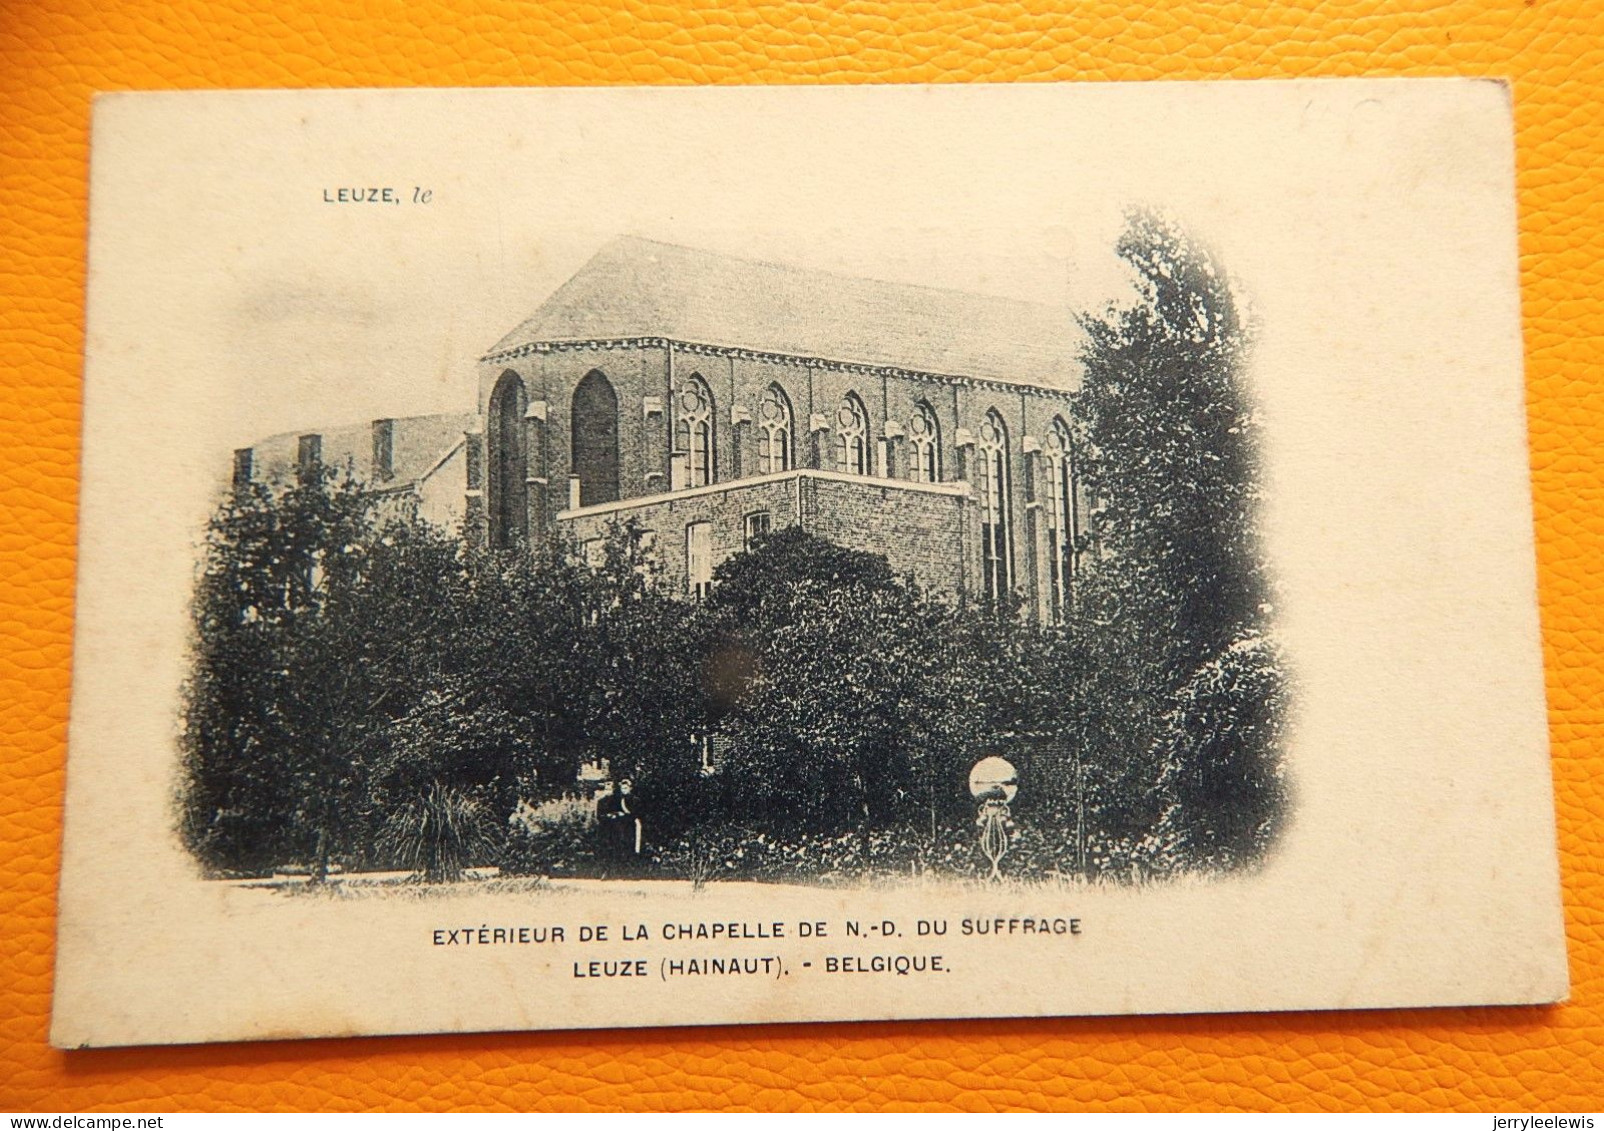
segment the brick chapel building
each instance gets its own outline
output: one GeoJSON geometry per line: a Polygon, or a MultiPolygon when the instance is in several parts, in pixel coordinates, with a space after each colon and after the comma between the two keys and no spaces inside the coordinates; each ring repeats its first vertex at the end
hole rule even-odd
{"type": "MultiPolygon", "coordinates": [[[[627,521],[659,564],[661,581],[694,598],[707,593],[715,566],[764,532],[794,525],[843,545],[885,555],[894,570],[962,601],[995,601],[1013,592],[1039,621],[1061,620],[1072,606],[1085,502],[1075,476],[1069,396],[1080,387],[1079,332],[1070,310],[1014,300],[820,273],[632,238],[611,242],[480,359],[476,414],[374,421],[370,444],[340,442],[358,473],[388,491],[415,494],[428,516],[500,549],[561,538],[589,550],[627,521]]],[[[330,457],[321,434],[296,437],[298,459],[330,457]]],[[[236,453],[236,475],[252,476],[252,448],[236,453]]]]}

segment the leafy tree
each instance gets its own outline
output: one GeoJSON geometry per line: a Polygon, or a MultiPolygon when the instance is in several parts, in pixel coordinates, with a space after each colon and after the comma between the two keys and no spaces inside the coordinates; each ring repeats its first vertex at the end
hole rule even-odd
{"type": "Polygon", "coordinates": [[[590,748],[607,757],[615,778],[633,778],[642,802],[657,810],[657,820],[672,819],[674,803],[700,775],[700,760],[689,743],[692,733],[708,730],[702,666],[692,625],[693,607],[673,597],[658,581],[658,567],[643,547],[640,526],[631,520],[612,525],[601,544],[601,554],[582,570],[587,612],[584,638],[575,651],[585,683],[580,723],[590,748]]]}
{"type": "Polygon", "coordinates": [[[307,798],[285,780],[295,756],[296,722],[284,709],[284,689],[296,680],[290,660],[290,642],[319,607],[316,566],[325,546],[350,544],[367,532],[368,518],[361,495],[329,474],[285,487],[254,482],[238,486],[220,506],[208,526],[194,607],[196,669],[188,686],[184,733],[183,831],[192,850],[207,866],[256,871],[288,858],[297,848],[297,829],[307,798]]]}
{"type": "Polygon", "coordinates": [[[842,547],[789,527],[720,565],[703,623],[703,646],[713,661],[711,717],[728,740],[728,757],[720,775],[730,813],[761,827],[816,833],[854,831],[866,838],[870,828],[905,820],[931,824],[964,800],[964,773],[987,717],[969,708],[979,699],[973,672],[952,649],[958,615],[949,604],[928,598],[893,575],[884,557],[842,547]]]}
{"type": "Polygon", "coordinates": [[[1119,618],[1163,639],[1165,660],[1182,673],[1217,653],[1258,617],[1266,597],[1255,537],[1258,500],[1258,425],[1241,376],[1251,342],[1226,274],[1211,253],[1173,222],[1147,211],[1133,214],[1116,248],[1138,276],[1139,302],[1085,320],[1085,381],[1075,407],[1084,432],[1083,476],[1096,505],[1092,513],[1092,539],[1113,568],[1092,570],[1086,596],[1092,618],[1119,618]]]}
{"type": "Polygon", "coordinates": [[[1279,747],[1285,730],[1286,688],[1274,642],[1257,633],[1243,636],[1198,669],[1172,697],[1159,746],[1164,756],[1157,790],[1166,807],[1148,849],[1162,863],[1179,861],[1190,867],[1226,869],[1258,861],[1272,845],[1284,819],[1288,791],[1279,747]]]}
{"type": "Polygon", "coordinates": [[[458,576],[454,544],[405,513],[392,513],[348,474],[320,467],[290,485],[242,484],[217,511],[209,527],[195,610],[195,672],[189,687],[184,733],[183,829],[201,862],[219,869],[258,870],[293,858],[311,861],[315,880],[324,877],[332,858],[361,856],[370,838],[367,804],[372,770],[397,722],[405,719],[438,676],[440,613],[453,607],[450,591],[458,576]]]}
{"type": "MultiPolygon", "coordinates": [[[[1266,784],[1275,774],[1212,775],[1191,764],[1255,742],[1274,728],[1245,732],[1244,703],[1204,692],[1237,642],[1267,633],[1268,591],[1256,540],[1259,498],[1258,425],[1242,376],[1252,341],[1227,274],[1212,253],[1172,220],[1148,211],[1131,214],[1116,251],[1133,267],[1138,301],[1086,319],[1085,378],[1076,406],[1081,426],[1081,468],[1092,505],[1091,544],[1078,633],[1088,656],[1084,726],[1090,744],[1105,751],[1095,788],[1100,821],[1128,841],[1164,822],[1196,830],[1210,825],[1203,815],[1226,806],[1273,806],[1280,796],[1266,784]],[[1181,724],[1214,736],[1200,745],[1178,737],[1181,724]],[[1233,801],[1219,792],[1228,778],[1237,792],[1233,801]]],[[[1254,686],[1267,711],[1282,710],[1279,668],[1268,662],[1254,686]]]]}
{"type": "Polygon", "coordinates": [[[429,646],[445,655],[439,678],[396,744],[398,778],[413,795],[436,779],[471,787],[481,794],[493,819],[503,824],[520,799],[552,795],[571,784],[586,755],[582,718],[574,705],[583,701],[588,685],[582,651],[589,609],[581,571],[563,557],[520,550],[505,552],[477,551],[467,556],[452,610],[453,631],[429,646]]]}

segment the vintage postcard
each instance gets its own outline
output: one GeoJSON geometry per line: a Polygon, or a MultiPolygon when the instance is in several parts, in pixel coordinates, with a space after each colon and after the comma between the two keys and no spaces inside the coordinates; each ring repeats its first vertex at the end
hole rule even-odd
{"type": "Polygon", "coordinates": [[[1555,1002],[1568,992],[1540,655],[1523,396],[1510,89],[1492,80],[1141,85],[114,94],[97,101],[93,138],[80,579],[53,1040],[64,1047],[438,1031],[1555,1002]]]}

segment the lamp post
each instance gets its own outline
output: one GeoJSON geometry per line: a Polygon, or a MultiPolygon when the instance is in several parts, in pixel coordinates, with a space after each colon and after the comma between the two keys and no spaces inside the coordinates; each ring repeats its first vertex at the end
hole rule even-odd
{"type": "Polygon", "coordinates": [[[1010,846],[1009,824],[1010,804],[1018,792],[1018,778],[1016,768],[1003,757],[993,755],[981,758],[971,770],[969,777],[970,792],[978,804],[977,824],[980,830],[980,847],[991,864],[990,881],[1001,882],[1000,862],[1010,846]]]}

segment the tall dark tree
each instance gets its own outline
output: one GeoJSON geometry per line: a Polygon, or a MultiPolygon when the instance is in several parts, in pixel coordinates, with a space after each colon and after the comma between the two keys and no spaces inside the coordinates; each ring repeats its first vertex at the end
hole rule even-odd
{"type": "Polygon", "coordinates": [[[995,721],[982,688],[989,668],[965,654],[959,614],[950,604],[926,596],[893,574],[884,557],[843,547],[788,527],[720,565],[701,623],[712,721],[727,739],[728,759],[720,774],[732,816],[756,827],[824,834],[852,831],[866,838],[870,829],[900,822],[928,830],[968,804],[964,777],[975,749],[992,737],[995,721]]]}
{"type": "Polygon", "coordinates": [[[408,717],[438,674],[438,640],[448,634],[439,617],[454,606],[449,590],[457,576],[455,546],[429,528],[389,510],[342,472],[319,467],[286,487],[251,482],[237,488],[211,521],[195,607],[195,670],[189,687],[184,732],[183,830],[201,862],[220,869],[254,870],[296,859],[310,862],[315,878],[323,877],[332,859],[360,856],[370,833],[364,822],[372,773],[397,722],[408,717]]]}
{"type": "Polygon", "coordinates": [[[571,650],[575,670],[584,683],[574,702],[585,745],[594,757],[606,757],[615,778],[630,777],[635,783],[638,803],[653,810],[654,830],[660,832],[682,820],[681,807],[700,776],[701,760],[690,739],[708,730],[704,668],[692,624],[694,609],[659,584],[657,563],[645,547],[639,525],[627,520],[613,525],[590,560],[580,567],[586,612],[584,631],[571,650]]]}
{"type": "MultiPolygon", "coordinates": [[[[1129,838],[1153,833],[1162,820],[1167,829],[1237,829],[1243,844],[1267,842],[1266,815],[1279,811],[1265,782],[1278,780],[1278,745],[1261,741],[1267,717],[1251,723],[1248,695],[1277,717],[1283,702],[1273,648],[1254,650],[1244,644],[1268,632],[1268,590],[1256,537],[1260,486],[1258,425],[1244,377],[1252,339],[1229,278],[1214,254],[1171,219],[1147,211],[1132,213],[1116,248],[1134,271],[1137,301],[1085,319],[1085,382],[1077,400],[1085,483],[1091,500],[1091,543],[1079,630],[1096,661],[1089,672],[1087,729],[1093,742],[1122,755],[1109,760],[1097,792],[1104,824],[1129,838]],[[1253,680],[1226,679],[1249,653],[1256,658],[1253,680]],[[1255,822],[1220,818],[1232,806],[1261,815],[1255,822]],[[1266,765],[1249,771],[1237,755],[1248,749],[1266,765]],[[1210,772],[1202,763],[1236,765],[1230,773],[1210,772]]],[[[1191,834],[1171,836],[1180,863],[1219,857],[1219,832],[1206,853],[1190,852],[1191,834]]]]}
{"type": "Polygon", "coordinates": [[[1242,375],[1251,342],[1225,271],[1209,251],[1172,221],[1150,212],[1133,213],[1116,249],[1136,272],[1139,301],[1085,320],[1085,381],[1076,406],[1087,446],[1082,464],[1092,506],[1092,534],[1099,551],[1118,565],[1091,572],[1088,614],[1129,620],[1164,638],[1166,659],[1183,673],[1213,655],[1258,619],[1266,596],[1255,536],[1258,498],[1258,428],[1242,375]]]}
{"type": "Polygon", "coordinates": [[[585,646],[592,606],[583,569],[562,555],[519,548],[508,551],[478,551],[467,555],[464,582],[454,613],[462,631],[434,647],[452,651],[443,679],[431,690],[429,708],[409,739],[414,774],[448,772],[447,778],[482,789],[498,821],[503,821],[519,800],[550,796],[571,785],[580,764],[588,758],[581,707],[590,686],[585,646]]]}
{"type": "Polygon", "coordinates": [[[240,484],[220,506],[209,523],[194,605],[195,667],[188,688],[183,733],[185,772],[182,788],[183,832],[201,862],[220,869],[257,870],[291,858],[304,841],[307,797],[284,780],[296,756],[297,722],[285,708],[285,690],[297,679],[290,662],[291,642],[320,607],[316,568],[324,546],[350,544],[366,535],[370,522],[361,496],[326,475],[285,487],[255,482],[240,484]]]}

